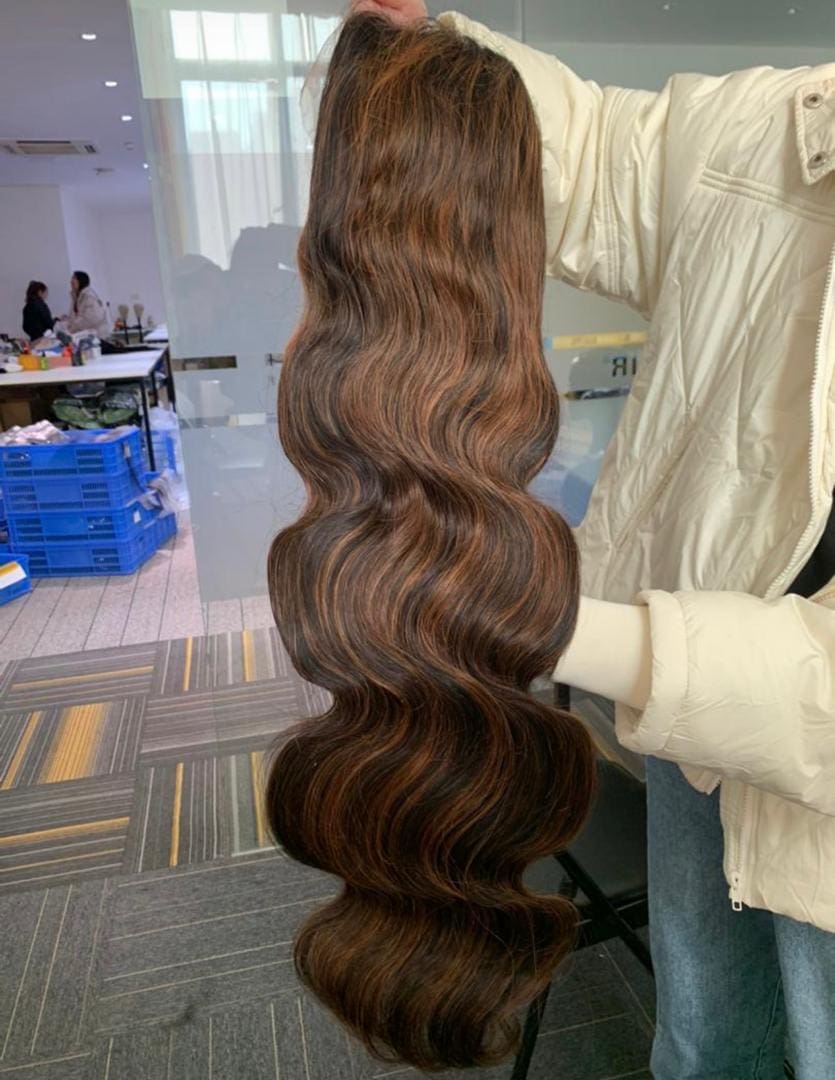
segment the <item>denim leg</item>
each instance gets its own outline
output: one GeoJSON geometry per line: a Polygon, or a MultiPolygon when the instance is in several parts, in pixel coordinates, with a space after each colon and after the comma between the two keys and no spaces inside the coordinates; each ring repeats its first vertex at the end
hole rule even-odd
{"type": "Polygon", "coordinates": [[[775,916],[775,930],[785,993],[792,1061],[799,1080],[818,1080],[835,1077],[835,934],[782,916],[775,916]]]}
{"type": "Polygon", "coordinates": [[[779,1080],[783,1075],[785,1016],[773,915],[749,909],[733,912],[722,867],[723,845],[718,792],[710,796],[694,791],[674,764],[650,758],[647,762],[650,925],[658,1001],[656,1037],[651,1061],[654,1080],[779,1080]]]}

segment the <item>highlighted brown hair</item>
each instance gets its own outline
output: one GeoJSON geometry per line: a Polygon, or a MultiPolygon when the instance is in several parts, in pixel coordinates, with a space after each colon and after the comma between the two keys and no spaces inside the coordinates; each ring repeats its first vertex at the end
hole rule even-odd
{"type": "Polygon", "coordinates": [[[280,632],[299,673],[333,694],[331,710],[297,730],[273,762],[267,794],[271,829],[292,857],[344,879],[342,895],[307,922],[296,943],[300,977],[376,1054],[427,1069],[485,1064],[505,1058],[518,1040],[518,1010],[544,987],[574,939],[575,915],[567,900],[530,894],[521,881],[527,865],[564,847],[584,821],[593,788],[593,749],[578,721],[530,697],[530,681],[553,667],[573,632],[578,598],[578,558],[571,532],[561,518],[525,492],[557,437],[558,399],[541,352],[541,309],[545,252],[540,137],[529,96],[509,61],[434,23],[401,31],[371,15],[347,21],[332,60],[318,120],[309,215],[298,252],[307,305],[287,353],[280,390],[279,425],[285,451],[306,482],[307,502],[302,517],[275,540],[270,559],[271,594],[280,632]]]}

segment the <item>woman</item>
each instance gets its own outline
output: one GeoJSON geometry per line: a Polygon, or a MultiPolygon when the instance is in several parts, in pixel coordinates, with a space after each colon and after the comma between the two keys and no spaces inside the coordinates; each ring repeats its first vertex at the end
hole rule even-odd
{"type": "Polygon", "coordinates": [[[72,306],[69,315],[63,320],[70,333],[90,331],[102,340],[109,335],[110,329],[104,304],[91,286],[89,274],[82,271],[74,271],[71,280],[71,296],[72,306]]]}
{"type": "Polygon", "coordinates": [[[348,20],[331,63],[318,124],[307,222],[298,249],[305,310],[284,356],[278,423],[284,448],[305,481],[308,499],[302,518],[277,538],[270,558],[270,584],[277,623],[297,671],[333,694],[328,714],[302,726],[273,762],[267,800],[273,832],[289,855],[344,879],[344,892],[303,927],[294,954],[301,977],[376,1053],[426,1068],[487,1064],[508,1055],[516,1042],[518,1009],[542,990],[574,940],[575,914],[566,899],[531,895],[521,884],[526,865],[568,844],[585,818],[595,781],[591,739],[576,719],[533,700],[526,688],[537,674],[551,671],[573,629],[579,595],[576,546],[564,520],[525,491],[551,452],[557,433],[558,397],[543,358],[541,332],[545,236],[539,139],[531,101],[513,65],[454,31],[433,27],[399,31],[382,18],[348,20]]]}
{"type": "Polygon", "coordinates": [[[26,291],[25,304],[23,311],[23,331],[33,341],[42,337],[47,331],[52,330],[56,320],[52,315],[47,303],[48,289],[45,283],[32,280],[29,284],[26,291]]]}
{"type": "MultiPolygon", "coordinates": [[[[832,505],[835,482],[835,131],[831,121],[835,65],[786,72],[763,68],[721,77],[675,76],[660,93],[596,87],[555,60],[454,14],[441,20],[511,60],[524,79],[538,112],[543,148],[549,274],[631,304],[653,322],[647,353],[579,534],[585,596],[578,629],[558,671],[559,678],[618,700],[617,729],[623,744],[647,755],[652,946],[656,962],[659,1018],[652,1064],[656,1079],[779,1077],[787,1028],[798,1075],[806,1080],[835,1076],[835,574],[832,505]]],[[[402,25],[427,14],[421,0],[364,0],[357,8],[387,12],[402,25]]]]}

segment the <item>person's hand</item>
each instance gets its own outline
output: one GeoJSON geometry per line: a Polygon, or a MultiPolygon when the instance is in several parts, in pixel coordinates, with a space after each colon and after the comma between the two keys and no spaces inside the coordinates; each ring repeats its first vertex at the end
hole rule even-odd
{"type": "Polygon", "coordinates": [[[410,23],[427,17],[428,13],[425,0],[352,0],[351,7],[351,14],[363,12],[369,12],[386,16],[399,25],[406,25],[410,23]]]}

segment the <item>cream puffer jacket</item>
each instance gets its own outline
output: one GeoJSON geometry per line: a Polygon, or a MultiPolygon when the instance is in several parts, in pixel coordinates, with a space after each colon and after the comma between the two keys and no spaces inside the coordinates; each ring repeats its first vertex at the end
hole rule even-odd
{"type": "Polygon", "coordinates": [[[557,61],[453,14],[455,27],[508,57],[522,74],[536,107],[543,137],[549,273],[583,289],[628,302],[652,321],[647,353],[580,531],[585,594],[600,599],[649,604],[654,672],[649,703],[643,712],[619,706],[616,723],[622,743],[639,752],[677,761],[700,791],[720,785],[726,869],[733,904],[769,909],[835,932],[835,579],[811,601],[783,595],[813,551],[826,525],[835,484],[835,64],[789,71],[762,68],[720,77],[676,75],[660,93],[598,87],[582,80],[557,61]]]}
{"type": "Polygon", "coordinates": [[[91,286],[87,286],[79,294],[77,300],[66,321],[67,328],[72,333],[88,330],[102,340],[110,334],[110,327],[105,306],[97,294],[91,286]]]}

